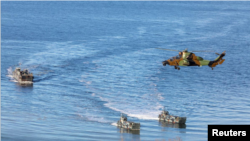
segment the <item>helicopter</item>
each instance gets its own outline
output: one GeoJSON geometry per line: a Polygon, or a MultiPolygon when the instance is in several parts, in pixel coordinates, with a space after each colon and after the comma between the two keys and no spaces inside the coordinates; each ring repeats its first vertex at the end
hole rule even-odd
{"type": "Polygon", "coordinates": [[[169,59],[162,62],[163,66],[170,65],[176,67],[174,68],[180,70],[180,67],[178,66],[197,66],[201,67],[202,66],[206,66],[206,65],[212,68],[212,69],[219,64],[221,64],[226,60],[222,58],[225,56],[225,50],[222,54],[214,53],[218,55],[220,55],[214,60],[205,60],[201,57],[195,55],[193,52],[212,52],[210,51],[188,51],[188,49],[186,49],[182,51],[178,50],[174,50],[161,48],[155,48],[158,49],[170,51],[176,51],[180,53],[176,56],[172,57],[169,59]]]}

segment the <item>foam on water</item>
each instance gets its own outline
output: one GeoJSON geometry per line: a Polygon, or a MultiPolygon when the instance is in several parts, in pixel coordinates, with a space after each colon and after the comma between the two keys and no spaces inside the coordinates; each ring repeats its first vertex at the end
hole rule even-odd
{"type": "MultiPolygon", "coordinates": [[[[163,107],[160,105],[157,106],[153,108],[150,107],[152,106],[145,107],[147,106],[140,108],[135,107],[132,105],[123,105],[122,103],[122,107],[120,104],[107,103],[103,105],[115,111],[117,111],[121,113],[125,114],[130,117],[134,117],[139,119],[150,120],[158,120],[158,114],[162,111],[158,110],[163,107]],[[132,107],[134,108],[131,108],[132,107]]],[[[99,98],[102,99],[103,101],[103,98],[99,98]]],[[[134,104],[136,104],[135,102],[134,104]]]]}
{"type": "Polygon", "coordinates": [[[43,45],[47,48],[42,51],[34,54],[33,54],[29,57],[28,61],[24,62],[23,63],[24,66],[27,66],[48,65],[53,63],[53,65],[60,65],[62,61],[64,61],[70,59],[82,57],[96,52],[95,50],[91,49],[88,47],[83,43],[78,43],[76,44],[70,41],[67,42],[48,42],[50,43],[44,42],[37,42],[37,46],[41,46],[43,45]]]}
{"type": "Polygon", "coordinates": [[[103,117],[99,117],[92,115],[94,114],[88,114],[90,113],[86,114],[86,113],[83,115],[79,113],[76,115],[80,116],[78,117],[84,120],[95,122],[104,123],[109,123],[111,122],[107,120],[103,117]]]}
{"type": "Polygon", "coordinates": [[[116,122],[112,123],[111,124],[111,125],[116,126],[118,126],[116,122]]]}
{"type": "Polygon", "coordinates": [[[12,67],[9,67],[7,70],[8,74],[5,76],[9,77],[11,82],[17,82],[19,81],[15,80],[12,73],[13,73],[12,67]]]}
{"type": "Polygon", "coordinates": [[[11,78],[13,78],[12,72],[13,73],[12,67],[9,67],[7,70],[7,74],[8,72],[7,76],[11,78]]]}
{"type": "MultiPolygon", "coordinates": [[[[99,82],[92,80],[93,77],[89,74],[84,72],[81,76],[81,78],[77,80],[93,92],[92,93],[91,96],[96,97],[105,102],[104,106],[115,111],[125,114],[128,116],[146,120],[159,120],[157,118],[161,111],[163,107],[160,103],[164,98],[161,92],[159,92],[157,88],[157,84],[152,82],[148,83],[146,88],[142,89],[141,83],[136,83],[133,89],[122,90],[118,91],[105,91],[98,89],[98,85],[107,85],[112,84],[112,80],[117,77],[117,75],[121,76],[124,74],[126,75],[117,85],[122,85],[126,88],[129,88],[129,86],[124,86],[123,83],[125,81],[129,82],[130,81],[137,81],[133,75],[133,74],[127,73],[131,67],[134,68],[134,74],[139,73],[141,73],[141,69],[146,62],[135,62],[136,58],[140,58],[147,57],[147,55],[151,55],[152,49],[146,49],[142,50],[133,52],[125,53],[119,56],[109,56],[105,58],[101,58],[101,60],[93,60],[99,62],[99,64],[104,64],[97,70],[101,72],[108,71],[110,75],[106,75],[102,78],[98,78],[99,82]],[[124,58],[130,63],[123,63],[124,58]],[[116,62],[112,61],[116,59],[116,62]],[[101,82],[105,81],[105,83],[101,82]]],[[[157,77],[149,77],[147,78],[156,81],[161,80],[157,77]]],[[[146,72],[145,76],[146,75],[150,75],[151,72],[146,72]]],[[[110,87],[117,87],[115,83],[115,85],[110,87]]]]}
{"type": "MultiPolygon", "coordinates": [[[[97,93],[92,93],[92,95],[91,96],[100,98],[101,100],[107,102],[103,105],[106,107],[113,110],[127,115],[127,116],[134,117],[139,119],[150,120],[158,120],[158,118],[157,118],[163,107],[162,105],[158,103],[154,103],[153,101],[143,101],[147,104],[144,105],[142,103],[139,104],[140,105],[142,104],[143,106],[137,106],[139,105],[136,102],[127,102],[121,101],[121,100],[116,98],[112,99],[108,98],[105,98],[101,96],[96,94],[97,93]]],[[[131,101],[129,100],[124,100],[127,101],[131,101]]]]}

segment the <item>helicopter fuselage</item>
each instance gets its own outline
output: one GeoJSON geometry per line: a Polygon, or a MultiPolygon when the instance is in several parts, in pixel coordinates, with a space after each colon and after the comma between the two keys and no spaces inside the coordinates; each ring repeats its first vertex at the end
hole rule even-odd
{"type": "Polygon", "coordinates": [[[225,54],[225,52],[224,52],[218,56],[215,60],[211,61],[209,60],[205,60],[201,57],[197,56],[193,53],[187,52],[181,52],[183,53],[178,53],[180,54],[176,56],[162,62],[165,67],[167,64],[171,66],[175,66],[175,69],[180,69],[179,66],[205,66],[207,65],[213,69],[216,65],[221,64],[223,63],[225,59],[222,59],[225,54]]]}

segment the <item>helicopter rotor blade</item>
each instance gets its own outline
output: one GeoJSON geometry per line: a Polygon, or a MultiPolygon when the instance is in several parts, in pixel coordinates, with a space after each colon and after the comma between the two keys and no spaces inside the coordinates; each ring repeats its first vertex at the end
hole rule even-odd
{"type": "Polygon", "coordinates": [[[201,50],[199,51],[188,51],[191,52],[210,52],[214,53],[216,51],[206,50],[202,50],[204,51],[201,50]]]}
{"type": "MultiPolygon", "coordinates": [[[[217,53],[215,51],[209,50],[197,50],[195,51],[187,51],[190,52],[204,52],[217,53]]],[[[182,52],[184,51],[178,50],[169,49],[161,48],[155,48],[158,49],[162,50],[171,51],[182,52]]],[[[187,50],[187,49],[188,48],[184,49],[187,50]]]]}
{"type": "Polygon", "coordinates": [[[170,51],[174,51],[181,52],[180,50],[175,50],[169,49],[159,48],[155,48],[157,49],[170,51]]]}

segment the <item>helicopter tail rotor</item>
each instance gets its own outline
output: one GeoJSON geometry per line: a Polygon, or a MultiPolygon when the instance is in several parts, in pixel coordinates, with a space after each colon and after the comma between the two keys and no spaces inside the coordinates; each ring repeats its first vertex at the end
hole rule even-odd
{"type": "Polygon", "coordinates": [[[225,56],[225,53],[226,51],[223,52],[221,53],[223,54],[219,54],[219,55],[214,61],[210,61],[208,65],[208,66],[212,68],[213,71],[213,67],[214,67],[220,64],[220,65],[226,60],[222,58],[225,56]]]}
{"type": "Polygon", "coordinates": [[[221,54],[224,56],[225,56],[225,52],[227,51],[225,51],[221,54]]]}

